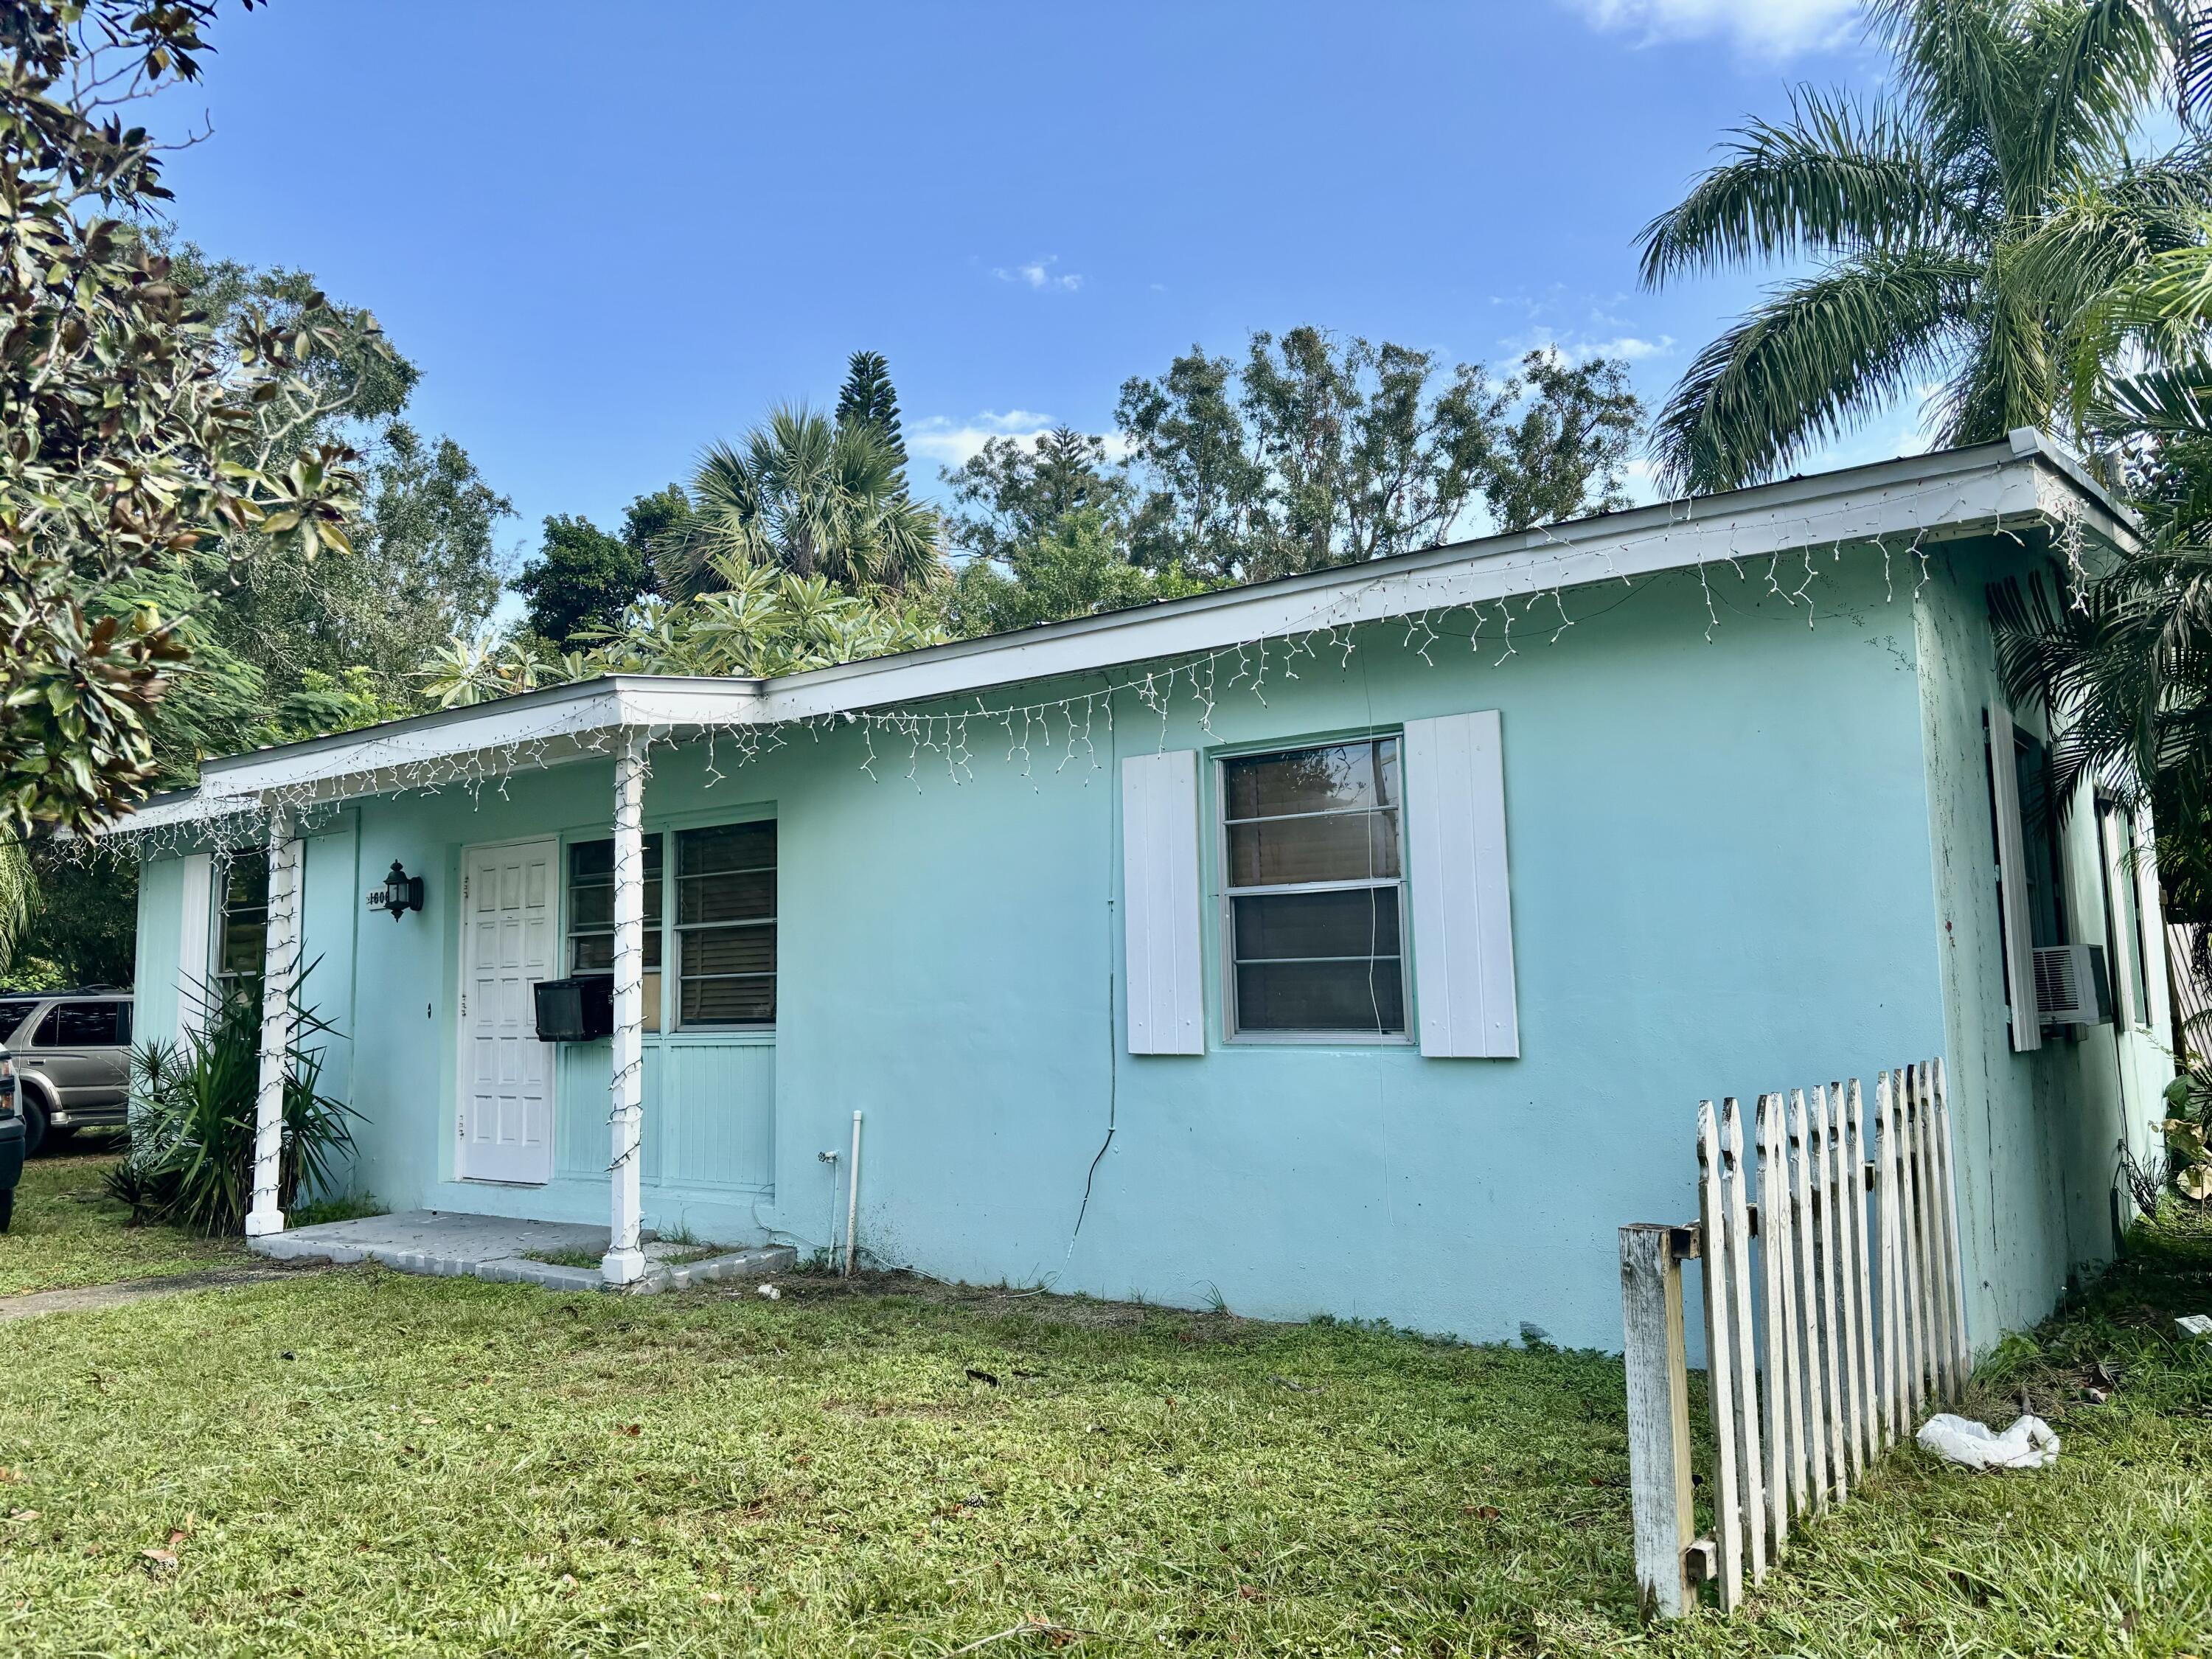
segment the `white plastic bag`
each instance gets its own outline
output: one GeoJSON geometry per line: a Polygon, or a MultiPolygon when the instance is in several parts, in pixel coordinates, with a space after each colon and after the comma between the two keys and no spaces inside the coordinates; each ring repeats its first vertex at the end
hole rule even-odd
{"type": "Polygon", "coordinates": [[[1919,1430],[1916,1439],[1923,1448],[1950,1462],[1975,1469],[2032,1469],[2045,1467],[2056,1461],[2061,1444],[2059,1437],[2040,1418],[2022,1415],[2000,1436],[1982,1423],[1950,1413],[1939,1413],[1930,1418],[1919,1430]]]}
{"type": "Polygon", "coordinates": [[[2178,1317],[2176,1321],[2177,1327],[2185,1334],[2191,1337],[2212,1336],[2212,1316],[2203,1315],[2189,1315],[2178,1317]]]}

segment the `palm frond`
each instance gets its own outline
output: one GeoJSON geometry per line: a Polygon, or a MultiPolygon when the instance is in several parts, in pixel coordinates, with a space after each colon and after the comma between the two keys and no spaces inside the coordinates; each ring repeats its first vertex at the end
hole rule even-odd
{"type": "Polygon", "coordinates": [[[1948,157],[1984,153],[2000,179],[2009,180],[2015,174],[2020,125],[2032,117],[2033,105],[2021,86],[2016,41],[2008,26],[2019,0],[1869,0],[1867,9],[1869,35],[1888,45],[1896,60],[1897,97],[1913,112],[1923,135],[1948,157]]]}
{"type": "Polygon", "coordinates": [[[2039,186],[2046,186],[2077,169],[2118,159],[2144,106],[2166,77],[2176,36],[2166,0],[2042,0],[2027,8],[2024,32],[2027,52],[2034,66],[2039,102],[2031,145],[2019,159],[2039,186]]]}
{"type": "Polygon", "coordinates": [[[1943,245],[1967,237],[1972,204],[1955,189],[1903,111],[1885,103],[1868,105],[1802,88],[1793,94],[1793,118],[1780,125],[1757,121],[1736,131],[1726,160],[1701,176],[1681,204],[1650,221],[1638,235],[1643,282],[1654,288],[1681,272],[1776,258],[1844,252],[1913,244],[1943,245]]]}
{"type": "Polygon", "coordinates": [[[1657,418],[1653,448],[1663,483],[1673,489],[1701,491],[1732,489],[1775,475],[1808,447],[1839,434],[1944,363],[1957,317],[1970,304],[1978,268],[1973,261],[1915,249],[1896,253],[1873,250],[1812,277],[1773,290],[1760,306],[1700,352],[1657,418]]]}

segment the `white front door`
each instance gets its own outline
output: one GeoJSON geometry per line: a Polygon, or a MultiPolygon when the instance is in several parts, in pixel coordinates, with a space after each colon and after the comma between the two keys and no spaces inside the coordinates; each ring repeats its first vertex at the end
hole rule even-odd
{"type": "Polygon", "coordinates": [[[553,1175],[552,1046],[536,1038],[533,986],[555,974],[557,840],[550,839],[469,849],[465,856],[462,953],[464,1085],[460,1103],[459,1174],[462,1178],[522,1183],[546,1183],[553,1175]]]}

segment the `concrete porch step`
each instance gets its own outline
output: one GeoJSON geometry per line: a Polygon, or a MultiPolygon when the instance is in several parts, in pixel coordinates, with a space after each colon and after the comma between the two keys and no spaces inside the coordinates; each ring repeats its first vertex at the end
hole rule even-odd
{"type": "MultiPolygon", "coordinates": [[[[610,1289],[598,1269],[532,1259],[539,1255],[604,1255],[611,1236],[606,1227],[430,1211],[413,1211],[293,1229],[247,1240],[250,1250],[281,1261],[327,1261],[343,1265],[373,1259],[399,1271],[433,1276],[471,1276],[497,1282],[528,1283],[564,1291],[610,1289]]],[[[769,1277],[795,1266],[796,1251],[787,1245],[733,1249],[682,1265],[652,1259],[685,1248],[658,1243],[649,1248],[646,1278],[623,1288],[635,1294],[679,1289],[715,1281],[769,1277]]]]}

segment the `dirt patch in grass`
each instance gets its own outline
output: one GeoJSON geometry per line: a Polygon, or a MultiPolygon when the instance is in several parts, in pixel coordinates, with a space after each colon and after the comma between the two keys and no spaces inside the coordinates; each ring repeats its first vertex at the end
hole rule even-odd
{"type": "Polygon", "coordinates": [[[238,1239],[205,1239],[165,1226],[131,1226],[129,1208],[106,1195],[105,1179],[119,1158],[119,1143],[88,1142],[83,1150],[33,1158],[26,1164],[9,1231],[0,1235],[0,1296],[177,1273],[200,1267],[252,1261],[238,1239]]]}

